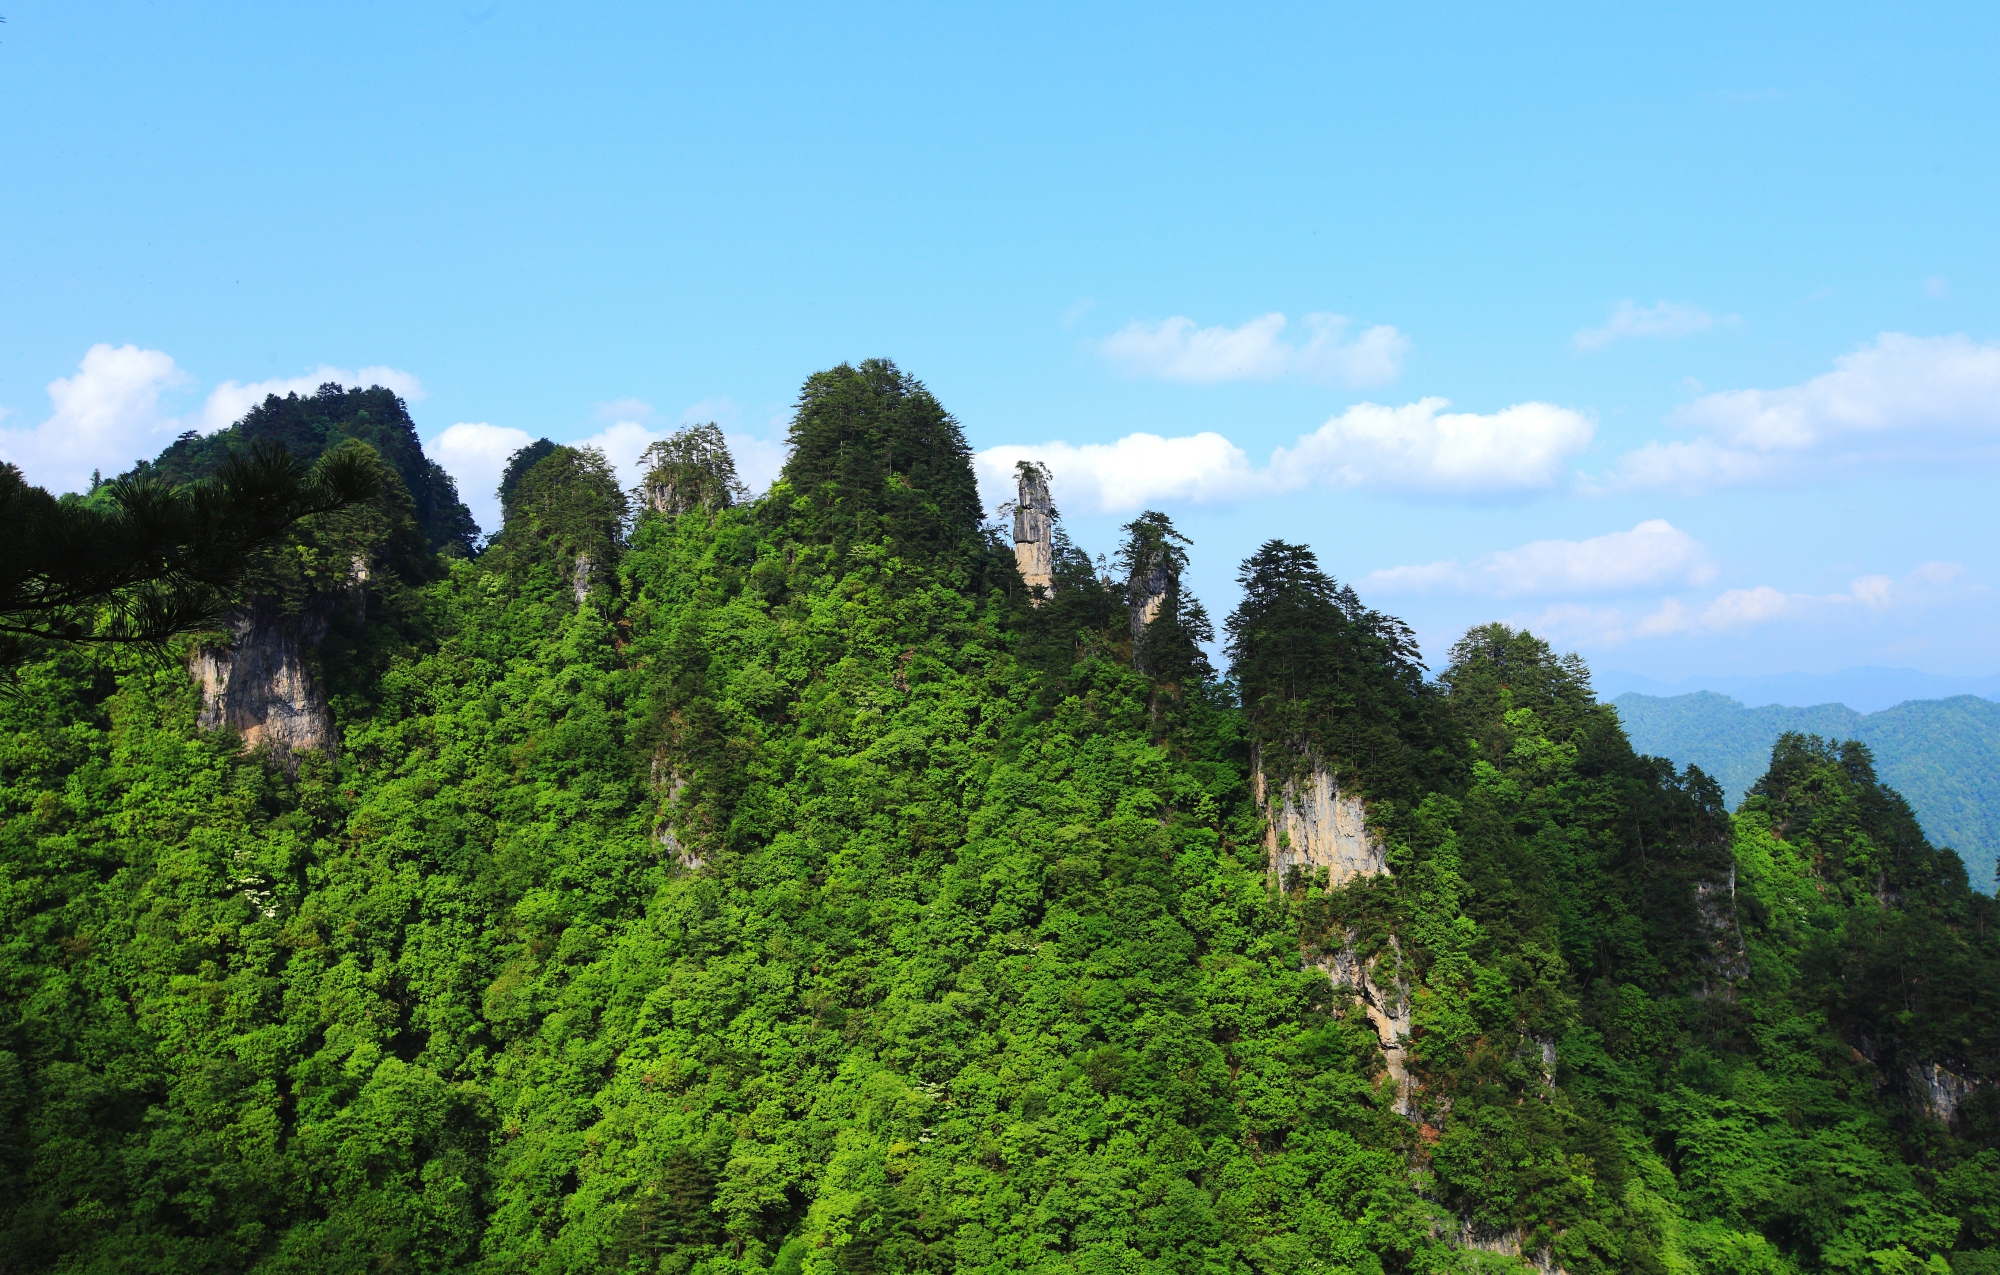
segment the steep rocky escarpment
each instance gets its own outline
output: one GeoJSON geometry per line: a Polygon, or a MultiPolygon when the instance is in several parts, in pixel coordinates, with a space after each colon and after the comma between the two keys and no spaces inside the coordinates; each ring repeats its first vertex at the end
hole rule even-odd
{"type": "Polygon", "coordinates": [[[205,730],[226,728],[239,732],[249,747],[268,746],[280,754],[330,747],[334,740],[334,726],[323,687],[310,655],[325,637],[336,601],[330,597],[316,598],[301,607],[287,608],[279,598],[258,597],[232,611],[226,621],[226,637],[199,645],[190,659],[190,671],[203,693],[198,723],[205,730]]]}
{"type": "Polygon", "coordinates": [[[1342,792],[1328,768],[1316,764],[1299,777],[1288,779],[1273,792],[1260,767],[1252,771],[1253,796],[1266,817],[1265,846],[1270,869],[1281,884],[1292,881],[1294,872],[1303,873],[1303,883],[1310,888],[1332,889],[1360,877],[1382,875],[1388,871],[1386,848],[1380,837],[1368,830],[1365,805],[1356,794],[1342,792]]]}

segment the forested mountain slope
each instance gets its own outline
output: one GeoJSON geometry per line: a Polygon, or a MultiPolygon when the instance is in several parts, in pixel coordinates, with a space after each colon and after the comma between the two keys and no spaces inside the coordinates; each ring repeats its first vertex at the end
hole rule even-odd
{"type": "Polygon", "coordinates": [[[1229,680],[1201,655],[1211,621],[1178,581],[1190,547],[1158,513],[1134,520],[1113,582],[1057,531],[1039,606],[979,509],[963,435],[921,384],[873,361],[815,375],[802,389],[784,478],[749,505],[700,437],[663,451],[634,518],[599,456],[551,445],[511,478],[505,531],[477,558],[398,558],[410,522],[354,523],[332,633],[311,657],[339,735],[327,748],[292,750],[197,726],[203,695],[183,667],[74,649],[26,669],[0,707],[0,1244],[11,1269],[82,1271],[1459,1271],[2000,1271],[1995,910],[1874,776],[1865,751],[1792,736],[1733,820],[1713,780],[1634,753],[1578,661],[1501,625],[1472,631],[1428,681],[1407,630],[1328,578],[1308,549],[1274,540],[1244,565],[1245,604],[1228,619],[1229,680]],[[1366,813],[1359,859],[1326,859],[1319,810],[1366,813]]]}
{"type": "Polygon", "coordinates": [[[1767,767],[1775,741],[1786,732],[1812,733],[1867,743],[1883,779],[1908,799],[1932,842],[1954,848],[1964,858],[1973,887],[1992,894],[2000,851],[2000,703],[1969,694],[1941,700],[1914,700],[1865,715],[1838,703],[1801,708],[1773,705],[1752,708],[1710,691],[1663,698],[1630,693],[1613,700],[1633,746],[1715,774],[1730,804],[1738,803],[1767,767]]]}

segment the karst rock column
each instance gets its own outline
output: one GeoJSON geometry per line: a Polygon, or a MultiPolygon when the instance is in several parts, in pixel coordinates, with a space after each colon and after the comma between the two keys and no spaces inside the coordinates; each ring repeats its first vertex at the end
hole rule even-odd
{"type": "Polygon", "coordinates": [[[1014,545],[1018,571],[1038,605],[1041,596],[1052,589],[1054,508],[1048,491],[1046,475],[1025,464],[1018,471],[1017,501],[1014,517],[1014,545]]]}

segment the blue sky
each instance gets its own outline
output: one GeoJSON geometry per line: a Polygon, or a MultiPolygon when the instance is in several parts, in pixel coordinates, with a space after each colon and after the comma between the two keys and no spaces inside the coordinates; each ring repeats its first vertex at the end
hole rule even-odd
{"type": "Polygon", "coordinates": [[[1992,494],[2000,469],[2000,275],[1994,250],[2000,15],[1990,6],[1434,7],[912,8],[443,5],[113,6],[16,3],[0,29],[0,455],[58,488],[121,469],[186,428],[219,428],[266,387],[360,378],[396,386],[484,519],[496,457],[521,436],[600,440],[617,458],[685,419],[719,419],[751,473],[768,473],[799,381],[838,360],[889,355],[953,409],[992,473],[1018,454],[1048,459],[1072,534],[1100,552],[1140,507],[1164,508],[1195,539],[1193,585],[1219,617],[1233,604],[1235,563],[1271,535],[1308,543],[1370,602],[1412,620],[1435,664],[1464,626],[1493,617],[1527,624],[1604,667],[1669,679],[1895,665],[1957,675],[2000,672],[2000,556],[1992,494]]]}

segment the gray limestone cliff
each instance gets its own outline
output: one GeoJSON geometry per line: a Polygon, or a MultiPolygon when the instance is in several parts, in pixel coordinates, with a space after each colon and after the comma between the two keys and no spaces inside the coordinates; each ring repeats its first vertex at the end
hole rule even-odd
{"type": "Polygon", "coordinates": [[[198,724],[202,729],[234,728],[251,747],[268,746],[282,758],[300,750],[328,748],[334,741],[334,728],[324,692],[310,666],[307,653],[325,637],[336,603],[335,595],[318,595],[296,610],[287,610],[274,598],[256,598],[234,609],[226,619],[226,638],[200,645],[190,658],[190,672],[203,692],[198,724]]]}
{"type": "Polygon", "coordinates": [[[1039,603],[1035,590],[1049,591],[1053,584],[1053,531],[1055,510],[1047,487],[1048,471],[1025,462],[1018,470],[1016,503],[1013,520],[1014,551],[1018,570],[1033,599],[1039,603]]]}
{"type": "MultiPolygon", "coordinates": [[[[1386,846],[1366,826],[1366,807],[1357,795],[1341,792],[1329,770],[1316,764],[1273,794],[1265,777],[1260,756],[1252,760],[1252,794],[1266,817],[1265,847],[1269,869],[1282,889],[1297,883],[1308,889],[1334,889],[1355,879],[1387,874],[1386,846]]],[[[1413,1109],[1413,1088],[1405,1060],[1412,1026],[1412,1003],[1399,945],[1392,939],[1387,950],[1365,959],[1356,952],[1351,937],[1341,949],[1319,963],[1335,985],[1352,990],[1364,1015],[1375,1030],[1396,1090],[1398,1110],[1407,1116],[1413,1109]]]]}
{"type": "Polygon", "coordinates": [[[1413,1006],[1410,986],[1404,971],[1400,946],[1392,937],[1387,950],[1365,959],[1356,952],[1351,935],[1344,947],[1319,963],[1334,985],[1354,991],[1360,1009],[1377,1034],[1389,1077],[1396,1088],[1396,1110],[1407,1117],[1414,1113],[1414,1087],[1407,1066],[1407,1052],[1413,1026],[1413,1006]]]}
{"type": "Polygon", "coordinates": [[[1135,644],[1142,642],[1146,628],[1158,617],[1173,581],[1172,563],[1165,551],[1155,554],[1135,566],[1128,581],[1128,592],[1131,632],[1135,644]]]}
{"type": "Polygon", "coordinates": [[[1253,795],[1266,817],[1265,845],[1270,869],[1282,885],[1293,868],[1301,869],[1314,882],[1324,870],[1324,888],[1333,888],[1359,877],[1387,873],[1386,847],[1366,826],[1366,809],[1357,795],[1341,793],[1329,771],[1316,764],[1299,779],[1288,780],[1275,796],[1269,792],[1261,765],[1254,765],[1252,773],[1253,795]]]}
{"type": "Polygon", "coordinates": [[[1907,1077],[1910,1090],[1919,1114],[1948,1128],[1955,1124],[1961,1105],[1979,1088],[1978,1083],[1935,1063],[1913,1062],[1907,1066],[1907,1077]]]}

